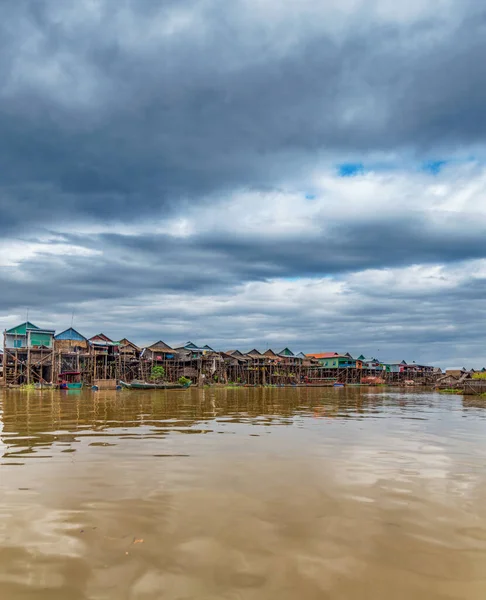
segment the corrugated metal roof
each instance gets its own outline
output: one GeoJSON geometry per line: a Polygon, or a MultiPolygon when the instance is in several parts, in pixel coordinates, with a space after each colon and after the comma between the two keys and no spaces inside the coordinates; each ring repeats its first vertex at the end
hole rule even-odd
{"type": "Polygon", "coordinates": [[[230,355],[231,356],[236,356],[242,358],[244,358],[245,357],[243,353],[241,351],[237,350],[228,350],[223,353],[230,355]]]}
{"type": "Polygon", "coordinates": [[[55,338],[57,340],[66,340],[87,341],[87,339],[74,329],[73,328],[69,328],[64,331],[56,335],[55,338]]]}
{"type": "Polygon", "coordinates": [[[102,333],[98,333],[100,334],[95,335],[90,338],[90,341],[94,341],[98,339],[104,340],[104,341],[113,343],[113,339],[112,341],[109,337],[102,333]]]}
{"type": "Polygon", "coordinates": [[[326,352],[324,353],[306,354],[306,357],[319,359],[337,357],[344,356],[334,352],[326,352]]]}
{"type": "Polygon", "coordinates": [[[18,335],[26,335],[26,330],[28,329],[32,330],[36,330],[40,328],[30,322],[27,321],[11,329],[6,331],[7,334],[18,335]]]}
{"type": "Polygon", "coordinates": [[[166,350],[171,352],[175,351],[170,346],[161,340],[158,341],[147,348],[149,350],[158,350],[158,351],[162,350],[166,350]]]}

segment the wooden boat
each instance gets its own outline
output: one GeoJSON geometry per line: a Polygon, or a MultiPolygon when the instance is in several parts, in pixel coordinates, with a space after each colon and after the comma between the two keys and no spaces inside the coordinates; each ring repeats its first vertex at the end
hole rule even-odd
{"type": "Polygon", "coordinates": [[[84,387],[82,382],[74,382],[68,383],[64,382],[60,384],[60,389],[69,390],[80,390],[84,387]]]}
{"type": "Polygon", "coordinates": [[[121,380],[120,379],[120,384],[123,388],[130,389],[143,389],[147,390],[166,389],[186,389],[190,387],[191,383],[183,384],[178,384],[164,383],[160,384],[144,382],[133,381],[132,383],[127,383],[121,380]]]}

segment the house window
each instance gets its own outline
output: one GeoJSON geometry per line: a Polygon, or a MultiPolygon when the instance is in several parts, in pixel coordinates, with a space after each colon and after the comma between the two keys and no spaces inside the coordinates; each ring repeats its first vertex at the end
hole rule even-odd
{"type": "Polygon", "coordinates": [[[333,366],[336,366],[336,361],[333,361],[333,366]]]}
{"type": "Polygon", "coordinates": [[[16,340],[18,339],[14,340],[14,348],[22,348],[22,340],[16,340]]]}

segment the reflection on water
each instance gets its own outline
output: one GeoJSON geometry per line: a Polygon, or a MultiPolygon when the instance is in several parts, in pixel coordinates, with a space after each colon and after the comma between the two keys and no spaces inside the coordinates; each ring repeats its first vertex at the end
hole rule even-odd
{"type": "Polygon", "coordinates": [[[0,392],[0,599],[101,599],[319,599],[486,599],[486,401],[426,394],[364,391],[357,389],[247,389],[175,391],[73,392],[0,392]]]}

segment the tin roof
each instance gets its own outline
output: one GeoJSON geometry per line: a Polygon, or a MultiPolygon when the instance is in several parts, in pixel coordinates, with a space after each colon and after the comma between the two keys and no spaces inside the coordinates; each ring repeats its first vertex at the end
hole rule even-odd
{"type": "Polygon", "coordinates": [[[56,341],[57,340],[82,341],[87,341],[87,338],[86,338],[81,334],[77,331],[71,327],[60,333],[55,336],[56,341]]]}
{"type": "Polygon", "coordinates": [[[30,322],[27,321],[13,328],[6,331],[7,334],[18,335],[26,335],[26,331],[29,330],[35,330],[39,329],[38,327],[30,322]]]}

